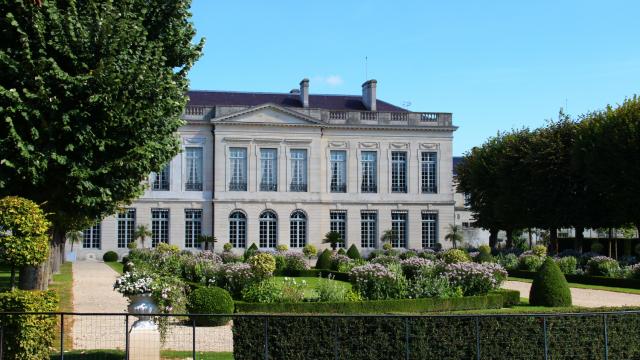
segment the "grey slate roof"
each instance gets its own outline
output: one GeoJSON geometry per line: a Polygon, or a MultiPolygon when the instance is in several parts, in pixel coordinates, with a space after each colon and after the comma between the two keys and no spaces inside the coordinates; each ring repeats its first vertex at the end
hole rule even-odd
{"type": "MultiPolygon", "coordinates": [[[[272,103],[281,106],[302,108],[302,104],[299,99],[299,94],[293,93],[232,92],[226,91],[210,91],[192,90],[188,92],[190,100],[188,105],[211,106],[256,106],[268,103],[272,103]]],[[[360,96],[352,95],[319,95],[309,94],[309,107],[329,110],[346,111],[366,111],[360,96]]],[[[409,112],[405,109],[377,99],[377,111],[402,112],[409,112]]]]}

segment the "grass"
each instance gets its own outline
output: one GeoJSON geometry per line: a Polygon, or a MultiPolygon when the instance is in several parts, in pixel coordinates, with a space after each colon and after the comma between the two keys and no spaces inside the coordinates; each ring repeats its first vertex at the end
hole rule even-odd
{"type": "MultiPolygon", "coordinates": [[[[61,265],[61,273],[53,275],[53,282],[49,285],[49,289],[57,292],[60,301],[59,304],[59,311],[64,312],[73,312],[73,283],[72,262],[67,262],[61,265]]],[[[64,344],[65,348],[71,348],[73,343],[71,333],[73,317],[65,317],[65,322],[64,327],[65,333],[64,344]]],[[[58,345],[60,343],[59,332],[56,332],[56,339],[54,344],[58,345]]]]}
{"type": "Polygon", "coordinates": [[[105,263],[118,273],[121,274],[125,273],[124,272],[123,267],[125,266],[120,262],[117,261],[113,262],[105,262],[105,263]]]}
{"type": "MultiPolygon", "coordinates": [[[[626,288],[614,287],[610,287],[598,285],[583,284],[575,283],[568,283],[570,288],[588,289],[595,290],[599,290],[623,293],[633,294],[640,295],[640,289],[626,288]]],[[[513,281],[517,281],[522,282],[531,283],[534,281],[531,279],[513,277],[509,277],[508,280],[513,281]]]]}
{"type": "MultiPolygon", "coordinates": [[[[351,284],[346,282],[317,277],[288,277],[295,279],[297,283],[304,281],[307,283],[304,293],[305,298],[317,298],[318,296],[315,290],[320,283],[324,283],[332,281],[347,289],[351,289],[351,284]]],[[[284,284],[284,279],[287,277],[281,276],[275,276],[274,279],[276,283],[280,285],[284,284]]]]}
{"type": "MultiPolygon", "coordinates": [[[[78,350],[74,351],[64,352],[65,359],[79,359],[122,360],[125,355],[124,351],[118,350],[91,350],[81,351],[78,350]]],[[[233,360],[233,354],[229,352],[196,352],[196,358],[206,360],[233,360]]],[[[171,351],[166,350],[161,351],[160,358],[164,360],[185,359],[192,359],[192,352],[188,351],[171,351]]],[[[52,354],[50,357],[51,360],[55,360],[59,359],[59,354],[52,354]]]]}

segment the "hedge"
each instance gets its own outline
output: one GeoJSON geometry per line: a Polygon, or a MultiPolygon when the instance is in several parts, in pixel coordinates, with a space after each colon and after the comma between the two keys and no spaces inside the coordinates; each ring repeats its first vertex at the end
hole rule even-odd
{"type": "Polygon", "coordinates": [[[299,272],[298,276],[303,277],[321,277],[326,278],[330,275],[334,276],[334,280],[349,282],[350,281],[349,277],[349,273],[329,270],[311,269],[309,270],[303,270],[299,272]]]}
{"type": "Polygon", "coordinates": [[[235,308],[237,313],[270,313],[283,314],[287,313],[304,314],[371,314],[406,313],[421,313],[464,310],[487,309],[498,309],[513,305],[515,297],[518,304],[520,295],[518,291],[510,290],[491,293],[485,296],[481,296],[441,299],[437,298],[407,299],[366,301],[354,302],[311,302],[289,303],[276,303],[264,304],[258,303],[236,302],[235,308]]]}
{"type": "MultiPolygon", "coordinates": [[[[544,359],[545,344],[544,327],[546,317],[548,359],[605,359],[604,316],[583,314],[577,316],[546,314],[548,315],[502,316],[390,316],[346,317],[326,316],[300,317],[291,316],[275,317],[241,317],[234,319],[233,329],[234,359],[263,359],[266,351],[269,359],[395,359],[544,359]],[[480,354],[476,353],[479,344],[480,354]]],[[[610,359],[640,359],[640,342],[629,337],[640,332],[640,313],[607,314],[608,354],[610,359]]]]}
{"type": "MultiPolygon", "coordinates": [[[[615,278],[600,276],[579,275],[573,274],[565,274],[566,280],[571,283],[576,283],[590,285],[598,285],[602,286],[626,288],[640,289],[640,280],[636,279],[615,278]]],[[[534,279],[536,275],[536,272],[520,270],[509,270],[508,273],[510,277],[517,277],[521,278],[534,279]]]]}
{"type": "MultiPolygon", "coordinates": [[[[57,315],[12,315],[0,314],[0,327],[3,331],[4,344],[0,344],[3,348],[3,353],[6,359],[27,360],[49,359],[50,347],[54,345],[54,338],[56,333],[57,315]]],[[[0,293],[0,313],[5,312],[54,312],[58,310],[58,298],[56,293],[52,291],[29,291],[15,290],[0,293]]]]}

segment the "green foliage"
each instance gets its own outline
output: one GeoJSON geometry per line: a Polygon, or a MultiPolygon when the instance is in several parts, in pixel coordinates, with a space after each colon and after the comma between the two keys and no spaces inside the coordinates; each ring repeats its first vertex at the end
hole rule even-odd
{"type": "Polygon", "coordinates": [[[332,249],[336,251],[338,244],[343,243],[344,241],[339,233],[335,231],[331,231],[324,235],[323,243],[329,243],[332,249]]]}
{"type": "Polygon", "coordinates": [[[355,260],[356,259],[361,259],[361,256],[355,244],[352,244],[349,248],[346,254],[348,257],[355,260]]]}
{"type": "Polygon", "coordinates": [[[346,250],[345,252],[344,248],[340,248],[339,250],[338,248],[337,254],[341,255],[345,255],[346,257],[346,250]]]}
{"type": "Polygon", "coordinates": [[[453,249],[457,248],[457,244],[463,241],[463,238],[461,226],[450,224],[448,233],[445,236],[445,240],[451,241],[453,249]]]}
{"type": "Polygon", "coordinates": [[[456,263],[469,262],[470,258],[468,254],[463,250],[459,249],[450,249],[440,254],[443,261],[449,264],[456,263]]]}
{"type": "Polygon", "coordinates": [[[316,269],[328,270],[331,268],[332,262],[332,253],[329,249],[325,249],[318,258],[316,264],[316,269]]]}
{"type": "Polygon", "coordinates": [[[575,257],[571,256],[568,256],[556,259],[555,260],[559,268],[563,274],[575,274],[577,269],[577,261],[575,257]]]}
{"type": "Polygon", "coordinates": [[[272,279],[267,279],[267,280],[256,282],[250,284],[242,290],[242,299],[247,302],[254,303],[275,303],[279,301],[281,297],[281,287],[272,279]]]}
{"type": "Polygon", "coordinates": [[[391,243],[390,242],[387,242],[383,243],[383,247],[382,245],[383,250],[387,251],[391,251],[393,248],[391,243]]]}
{"type": "Polygon", "coordinates": [[[100,218],[116,213],[121,204],[130,202],[142,194],[148,173],[159,170],[180,151],[179,140],[174,134],[183,123],[180,118],[187,100],[188,81],[187,73],[200,54],[203,42],[192,44],[195,31],[190,21],[190,1],[165,0],[94,1],[23,1],[1,2],[0,7],[4,20],[0,24],[0,32],[6,40],[0,43],[0,107],[2,111],[0,130],[0,194],[15,194],[42,203],[57,231],[80,229],[100,218]]]}
{"type": "Polygon", "coordinates": [[[152,236],[152,232],[151,231],[148,227],[147,225],[141,224],[136,227],[134,233],[134,238],[141,241],[141,248],[145,248],[145,243],[146,239],[152,236]]]}
{"type": "Polygon", "coordinates": [[[49,230],[50,224],[45,215],[38,205],[29,200],[13,196],[0,199],[0,263],[4,263],[16,268],[27,266],[36,266],[45,261],[49,252],[49,230]]]}
{"type": "Polygon", "coordinates": [[[519,267],[521,270],[532,271],[536,271],[544,264],[545,258],[538,256],[530,254],[531,255],[523,255],[519,257],[519,267]]]}
{"type": "MultiPolygon", "coordinates": [[[[3,344],[4,356],[8,359],[27,360],[49,359],[50,348],[54,346],[54,337],[56,333],[56,327],[57,317],[50,315],[9,315],[0,317],[0,327],[3,331],[3,344]]],[[[54,291],[45,291],[47,292],[14,290],[7,292],[0,292],[0,313],[5,312],[53,312],[58,311],[58,297],[54,291]]]]}
{"type": "Polygon", "coordinates": [[[288,250],[290,250],[289,249],[288,245],[284,244],[280,244],[276,246],[276,250],[279,252],[284,252],[288,250]]]}
{"type": "Polygon", "coordinates": [[[250,247],[245,251],[244,256],[244,260],[246,261],[253,256],[258,252],[258,248],[256,244],[254,243],[252,243],[250,247]]]}
{"type": "Polygon", "coordinates": [[[315,256],[317,255],[317,249],[314,245],[308,244],[304,246],[303,251],[304,256],[310,259],[315,256]]]}
{"type": "MultiPolygon", "coordinates": [[[[340,286],[339,282],[333,281],[321,281],[316,285],[315,289],[318,295],[318,301],[323,302],[342,302],[349,301],[348,297],[348,293],[349,289],[344,286],[340,286]]],[[[329,275],[328,278],[330,280],[334,280],[336,276],[329,275]]]]}
{"type": "Polygon", "coordinates": [[[590,249],[591,252],[600,254],[603,252],[604,248],[604,246],[599,242],[595,242],[591,244],[590,249]]]}
{"type": "Polygon", "coordinates": [[[572,302],[570,289],[566,280],[555,261],[551,258],[547,258],[538,273],[532,284],[529,297],[530,304],[536,306],[558,307],[565,306],[571,306],[572,302]]]}
{"type": "MultiPolygon", "coordinates": [[[[234,304],[233,300],[227,291],[218,287],[200,287],[191,292],[188,299],[187,308],[188,312],[194,314],[234,314],[234,304]]],[[[196,324],[200,326],[218,326],[225,325],[230,319],[226,317],[221,317],[193,316],[191,320],[195,320],[196,324]]]]}
{"type": "Polygon", "coordinates": [[[537,245],[533,246],[531,250],[532,250],[533,254],[539,257],[545,257],[547,254],[547,247],[543,245],[537,245]]]}
{"type": "Polygon", "coordinates": [[[399,257],[403,260],[411,258],[416,257],[418,256],[416,252],[412,250],[408,250],[401,253],[400,253],[399,257]]]}
{"type": "Polygon", "coordinates": [[[587,274],[594,276],[617,277],[621,270],[618,262],[614,259],[603,256],[597,256],[588,260],[586,266],[586,270],[587,274]]]}
{"type": "Polygon", "coordinates": [[[266,253],[259,253],[246,260],[251,266],[254,275],[259,279],[265,279],[272,276],[276,268],[276,261],[273,255],[266,253]]]}
{"type": "Polygon", "coordinates": [[[515,254],[511,253],[509,254],[503,255],[505,254],[499,254],[496,258],[497,263],[504,267],[505,269],[509,270],[513,270],[517,269],[519,265],[519,260],[518,258],[515,254]]]}
{"type": "Polygon", "coordinates": [[[223,246],[223,251],[228,252],[230,252],[232,250],[233,246],[231,243],[225,243],[223,246]]]}
{"type": "Polygon", "coordinates": [[[130,251],[131,250],[137,249],[137,243],[134,241],[133,241],[128,244],[127,243],[127,247],[130,251]]]}
{"type": "Polygon", "coordinates": [[[113,262],[118,261],[118,255],[116,252],[112,251],[108,251],[103,254],[103,261],[106,262],[113,262]]]}
{"type": "Polygon", "coordinates": [[[475,259],[475,261],[479,263],[494,262],[494,257],[492,256],[490,247],[486,245],[481,245],[479,248],[479,253],[475,259]]]}

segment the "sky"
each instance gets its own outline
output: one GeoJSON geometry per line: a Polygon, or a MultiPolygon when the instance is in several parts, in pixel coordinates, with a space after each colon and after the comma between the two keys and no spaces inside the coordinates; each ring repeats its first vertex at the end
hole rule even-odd
{"type": "Polygon", "coordinates": [[[204,53],[190,73],[191,88],[201,90],[285,92],[298,87],[301,79],[309,77],[311,94],[361,94],[361,84],[368,79],[377,79],[377,98],[406,108],[412,111],[452,112],[454,124],[460,128],[454,133],[454,155],[460,155],[499,132],[517,128],[543,126],[547,119],[556,119],[561,107],[573,117],[619,103],[640,91],[640,1],[545,0],[531,1],[388,1],[315,0],[227,1],[193,0],[192,11],[198,38],[206,38],[204,53]]]}

